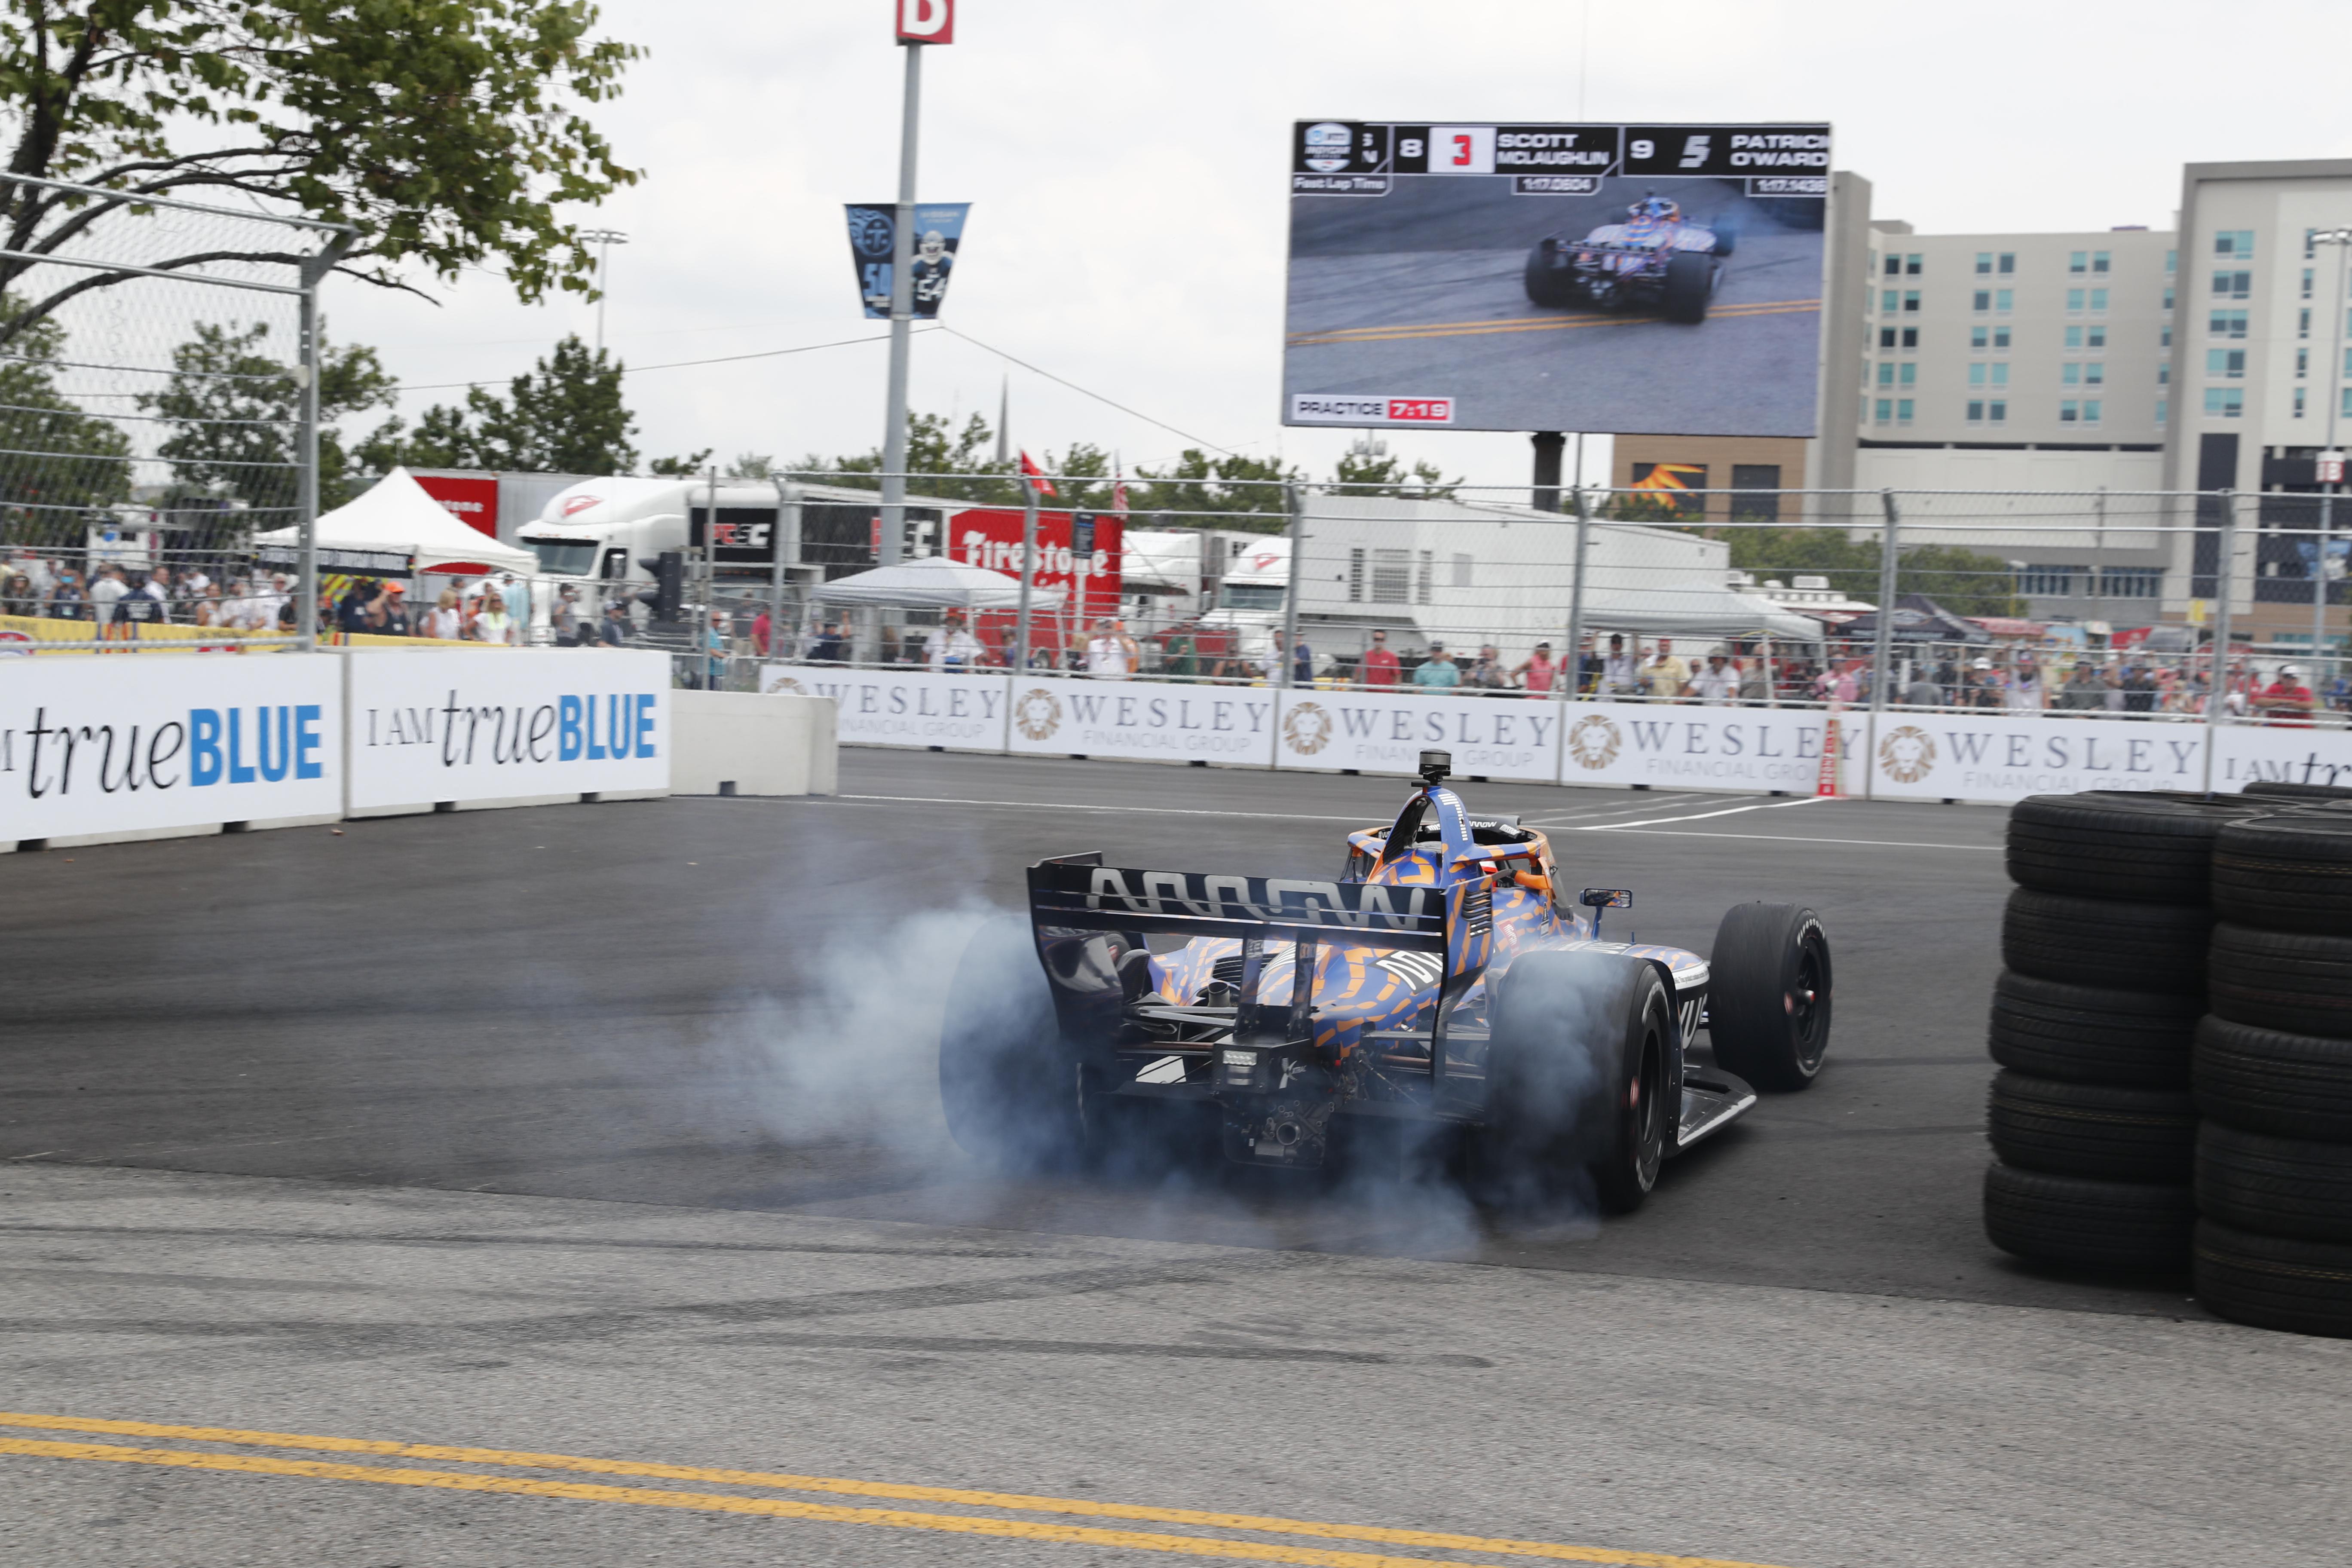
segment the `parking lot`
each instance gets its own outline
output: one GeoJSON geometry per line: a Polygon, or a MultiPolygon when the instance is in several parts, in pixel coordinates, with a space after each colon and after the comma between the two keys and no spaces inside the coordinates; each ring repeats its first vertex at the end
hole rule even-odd
{"type": "Polygon", "coordinates": [[[1375,1168],[1304,1183],[1192,1169],[1144,1181],[1011,1180],[975,1167],[943,1137],[929,1055],[961,940],[1038,856],[1100,847],[1124,864],[1329,875],[1347,828],[1387,818],[1404,791],[1397,780],[869,751],[845,752],[838,799],[696,799],[459,814],[13,857],[0,923],[0,1268],[13,1287],[0,1342],[21,1430],[0,1432],[0,1540],[58,1562],[1112,1562],[1164,1553],[1285,1562],[1571,1560],[1850,1564],[2341,1561],[2344,1347],[2215,1322],[2173,1280],[2102,1281],[2035,1273],[1991,1250],[1979,1226],[1985,1022],[2004,879],[1997,809],[1463,784],[1471,804],[1547,829],[1570,879],[1635,889],[1629,930],[1705,952],[1724,906],[1757,897],[1811,904],[1837,944],[1836,1032],[1823,1077],[1676,1163],[1638,1215],[1500,1223],[1445,1188],[1375,1168]]]}

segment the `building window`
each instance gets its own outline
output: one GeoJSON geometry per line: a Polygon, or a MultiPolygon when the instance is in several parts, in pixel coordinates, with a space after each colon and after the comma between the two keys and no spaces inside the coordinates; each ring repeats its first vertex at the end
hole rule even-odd
{"type": "Polygon", "coordinates": [[[1371,584],[1371,603],[1402,605],[1411,601],[1411,553],[1408,550],[1382,548],[1372,551],[1371,584]]]}
{"type": "Polygon", "coordinates": [[[2109,290],[2105,288],[2095,288],[2090,290],[2090,310],[2095,313],[2104,313],[2109,309],[2109,290]]]}
{"type": "Polygon", "coordinates": [[[2308,372],[2309,351],[2306,347],[2295,350],[2294,374],[2297,379],[2306,378],[2308,372]]]}
{"type": "Polygon", "coordinates": [[[2209,351],[2206,359],[2206,374],[2209,378],[2243,379],[2245,373],[2247,354],[2245,350],[2231,350],[2216,349],[2209,351]]]}
{"type": "Polygon", "coordinates": [[[2099,590],[2102,597],[2157,599],[2161,597],[2164,570],[2158,567],[2104,567],[2099,574],[2099,590]]]}
{"type": "Polygon", "coordinates": [[[2339,406],[2339,414],[2346,416],[2352,416],[2352,386],[2343,387],[2339,406]]]}
{"type": "Polygon", "coordinates": [[[1997,258],[1997,273],[2004,275],[2014,274],[2016,258],[2014,253],[2000,253],[1997,258]]]}
{"type": "Polygon", "coordinates": [[[2087,290],[2079,288],[2067,289],[2065,308],[2070,314],[2080,314],[2084,310],[2087,290]]]}
{"type": "Polygon", "coordinates": [[[1990,275],[1993,270],[1993,253],[1976,253],[1974,271],[1979,275],[1990,275]]]}
{"type": "Polygon", "coordinates": [[[1416,578],[1416,602],[1425,605],[1433,603],[1433,550],[1420,550],[1418,553],[1416,578]]]}
{"type": "Polygon", "coordinates": [[[2005,423],[2007,407],[2005,400],[1991,400],[1987,405],[1987,418],[1990,423],[2005,423]]]}
{"type": "Polygon", "coordinates": [[[2250,260],[2253,253],[2253,230],[2219,231],[2215,234],[2214,253],[2215,257],[2239,260],[2250,260]]]}
{"type": "Polygon", "coordinates": [[[2252,273],[2245,270],[2216,271],[2211,278],[2211,292],[2215,299],[2246,300],[2251,297],[2252,273]]]}
{"type": "Polygon", "coordinates": [[[1906,387],[1913,386],[1916,384],[1918,365],[1916,362],[1907,361],[1899,364],[1898,384],[1906,387]]]}
{"type": "Polygon", "coordinates": [[[2035,564],[2021,566],[2016,574],[2018,595],[2031,597],[2064,597],[2073,595],[2074,577],[2086,574],[2086,568],[2080,565],[2035,564]]]}
{"type": "Polygon", "coordinates": [[[1875,406],[1875,421],[1880,424],[1891,423],[1893,419],[1893,400],[1882,398],[1877,400],[1875,406]]]}
{"type": "Polygon", "coordinates": [[[1361,603],[1363,598],[1366,554],[1362,548],[1350,548],[1349,554],[1348,598],[1350,603],[1361,603]]]}
{"type": "Polygon", "coordinates": [[[1979,313],[1986,313],[1991,310],[1992,289],[1977,289],[1972,294],[1972,310],[1979,313]]]}
{"type": "Polygon", "coordinates": [[[2156,403],[2155,422],[2159,427],[2167,424],[2168,413],[2168,399],[2159,398],[2156,403]]]}
{"type": "Polygon", "coordinates": [[[1966,405],[1966,420],[1970,423],[1983,423],[1985,405],[1982,400],[1970,400],[1966,405]]]}
{"type": "Polygon", "coordinates": [[[1977,326],[1970,329],[1970,348],[1972,352],[1984,352],[1990,345],[1990,329],[1983,326],[1977,326]]]}
{"type": "Polygon", "coordinates": [[[2160,387],[2168,384],[2169,377],[2169,366],[2168,362],[2158,365],[2157,378],[2158,384],[2160,387]]]}
{"type": "Polygon", "coordinates": [[[1733,521],[1779,521],[1779,490],[1781,485],[1781,470],[1779,465],[1734,465],[1731,471],[1732,495],[1729,500],[1728,515],[1733,521]]]}
{"type": "Polygon", "coordinates": [[[2095,350],[2103,350],[2106,346],[2107,335],[2107,329],[2103,323],[2084,328],[2086,347],[2095,350]]]}
{"type": "Polygon", "coordinates": [[[1896,405],[1896,416],[1898,424],[1906,425],[1913,421],[1914,399],[1898,399],[1896,405]]]}
{"type": "Polygon", "coordinates": [[[1901,329],[1900,348],[1906,352],[1916,351],[1919,345],[1919,329],[1916,326],[1907,326],[1901,329]]]}
{"type": "Polygon", "coordinates": [[[1906,290],[1903,293],[1901,310],[1906,313],[1917,313],[1921,308],[1921,295],[1919,290],[1906,290]]]}
{"type": "Polygon", "coordinates": [[[2299,340],[2307,340],[2310,335],[2311,320],[2312,312],[2306,309],[2299,311],[2297,336],[2299,340]]]}
{"type": "Polygon", "coordinates": [[[2168,313],[2175,309],[2175,289],[2168,284],[2163,290],[2161,309],[2168,313]]]}
{"type": "Polygon", "coordinates": [[[2165,256],[2165,271],[2168,277],[2174,275],[2177,271],[2178,258],[2178,249],[2168,249],[2165,256]]]}
{"type": "Polygon", "coordinates": [[[2311,268],[2304,268],[2301,273],[2300,298],[2309,300],[2314,295],[2315,269],[2311,268]]]}
{"type": "Polygon", "coordinates": [[[1919,254],[1907,254],[1905,258],[1905,275],[1914,277],[1921,276],[1923,268],[1923,256],[1919,254]]]}
{"type": "Polygon", "coordinates": [[[2088,269],[2088,253],[2084,251],[2074,251],[2070,254],[2069,269],[2070,274],[2085,274],[2088,269]]]}
{"type": "Polygon", "coordinates": [[[2173,330],[2170,322],[2167,321],[2160,330],[2160,346],[2168,350],[2172,346],[2173,339],[2173,330]]]}
{"type": "Polygon", "coordinates": [[[2005,387],[2009,383],[2010,365],[2007,362],[1972,363],[1969,368],[1969,384],[1972,387],[2005,387]]]}
{"type": "Polygon", "coordinates": [[[2103,399],[2089,399],[2084,401],[2083,405],[2084,422],[2087,424],[2100,424],[2103,418],[2103,399]]]}
{"type": "Polygon", "coordinates": [[[1891,277],[1900,275],[1901,266],[1901,258],[1899,255],[1890,252],[1885,258],[1885,274],[1891,277]]]}
{"type": "Polygon", "coordinates": [[[1915,400],[1907,398],[1896,399],[1879,398],[1876,402],[1876,422],[1882,425],[1891,424],[1906,425],[1913,421],[1915,400]]]}
{"type": "Polygon", "coordinates": [[[2293,417],[2299,419],[2305,417],[2306,392],[2305,388],[2299,386],[2293,389],[2293,417]]]}
{"type": "Polygon", "coordinates": [[[2011,312],[2013,293],[2011,289],[2003,289],[1995,291],[1994,307],[1996,313],[2006,314],[2011,312]]]}
{"type": "Polygon", "coordinates": [[[2105,251],[2093,252],[2091,271],[2095,274],[2107,274],[2110,270],[2110,253],[2105,251]]]}
{"type": "Polygon", "coordinates": [[[1881,296],[1881,310],[1885,313],[1894,313],[1898,310],[1900,296],[1896,290],[1884,290],[1881,296]]]}
{"type": "Polygon", "coordinates": [[[2238,418],[2243,415],[2243,389],[2234,387],[2209,387],[2204,392],[2204,405],[2206,416],[2212,418],[2238,418]]]}
{"type": "Polygon", "coordinates": [[[2080,326],[2067,326],[2064,330],[2064,346],[2067,351],[2074,352],[2081,350],[2084,345],[2084,329],[2080,326]]]}
{"type": "Polygon", "coordinates": [[[2063,400],[2060,405],[2060,423],[2079,423],[2081,405],[2077,400],[2063,400]]]}
{"type": "Polygon", "coordinates": [[[1878,346],[1881,351],[1891,351],[1895,348],[1897,338],[1897,329],[1891,327],[1882,327],[1879,331],[1878,346]]]}
{"type": "Polygon", "coordinates": [[[2104,384],[2104,365],[2102,362],[2068,363],[2062,366],[2062,384],[2068,386],[2082,385],[2098,386],[2104,384]]]}
{"type": "Polygon", "coordinates": [[[2209,336],[2239,340],[2247,338],[2248,312],[2243,310],[2215,310],[2209,314],[2209,336]]]}

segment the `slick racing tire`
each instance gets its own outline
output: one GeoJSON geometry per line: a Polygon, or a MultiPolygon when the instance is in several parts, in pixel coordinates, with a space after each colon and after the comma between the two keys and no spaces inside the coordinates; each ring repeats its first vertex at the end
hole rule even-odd
{"type": "Polygon", "coordinates": [[[2246,1325],[2329,1337],[2352,1337],[2352,1245],[2262,1236],[2208,1219],[2197,1224],[2194,1240],[2194,1276],[2197,1299],[2218,1315],[2246,1325]]]}
{"type": "Polygon", "coordinates": [[[2157,1184],[2105,1181],[2020,1170],[1995,1161],[1988,1171],[1984,1191],[1984,1219],[1988,1237],[1997,1247],[2029,1260],[2067,1268],[2174,1274],[2188,1272],[2194,1215],[2190,1189],[2185,1184],[2157,1184]]]}
{"type": "Polygon", "coordinates": [[[2284,931],[2352,936],[2352,805],[2327,805],[2289,810],[2229,826],[2216,840],[2212,860],[2212,894],[2219,918],[2235,924],[2284,931]]]}
{"type": "Polygon", "coordinates": [[[2097,791],[2028,797],[2012,807],[2008,825],[2006,861],[2012,880],[2024,887],[2065,896],[2192,905],[2208,902],[2210,869],[2216,836],[2227,824],[2273,808],[2232,797],[2212,802],[2168,795],[2097,791]]]}
{"type": "Polygon", "coordinates": [[[2212,1013],[2233,1022],[2294,1033],[2338,1039],[2352,1038],[2352,937],[2271,931],[2230,922],[2216,926],[2212,936],[2210,1004],[2212,1013]]]}
{"type": "Polygon", "coordinates": [[[1651,1192],[1670,1143],[1678,1107],[1673,1103],[1675,1033],[1672,992],[1654,964],[1621,954],[1573,950],[1532,952],[1516,959],[1496,987],[1486,1093],[1486,1116],[1476,1152],[1489,1200],[1512,1207],[1538,1204],[1573,1191],[1579,1172],[1588,1174],[1601,1208],[1612,1213],[1630,1212],[1651,1192]]]}
{"type": "Polygon", "coordinates": [[[2198,1122],[2193,1100],[2186,1090],[2151,1089],[2042,1079],[2006,1070],[1996,1074],[1990,1091],[1988,1133],[1997,1157],[2016,1169],[2121,1182],[2185,1184],[2190,1180],[2198,1122]]]}
{"type": "Polygon", "coordinates": [[[970,1154],[1014,1171],[1055,1168],[1071,1162],[1081,1146],[1076,1061],[1062,1042],[1052,997],[1027,921],[1009,917],[990,920],[971,937],[955,974],[940,1039],[940,1084],[943,1114],[953,1141],[970,1154]]]}
{"type": "Polygon", "coordinates": [[[1709,253],[1718,258],[1728,258],[1735,254],[1739,233],[1736,224],[1727,219],[1710,226],[1714,242],[1709,253]]]}
{"type": "Polygon", "coordinates": [[[1989,1035],[1990,1056],[2001,1067],[2041,1079],[2165,1089],[2186,1089],[2190,1082],[2191,1039],[2202,1007],[2200,999],[2167,994],[2092,988],[2004,972],[1995,984],[1989,1035]]]}
{"type": "Polygon", "coordinates": [[[1707,1036],[1715,1044],[1715,1059],[1726,1072],[1736,1073],[1760,1089],[1801,1089],[1813,1081],[1830,1047],[1830,939],[1819,915],[1793,904],[1733,904],[1715,929],[1715,951],[1707,960],[1707,1036]]]}
{"type": "Polygon", "coordinates": [[[1523,268],[1525,291],[1531,303],[1540,308],[1552,309],[1566,307],[1574,301],[1574,273],[1572,268],[1559,263],[1559,248],[1553,240],[1540,241],[1530,252],[1523,268]]]}
{"type": "Polygon", "coordinates": [[[2197,994],[2204,988],[2210,912],[2200,907],[2075,898],[2021,887],[2011,891],[2005,910],[2001,938],[2002,959],[2009,970],[2038,978],[2099,988],[2197,994]]]}
{"type": "Polygon", "coordinates": [[[2281,780],[2256,780],[2245,785],[2242,794],[2250,797],[2266,797],[2294,802],[2333,799],[2352,799],[2352,786],[2312,784],[2281,780]]]}
{"type": "Polygon", "coordinates": [[[2192,1052],[2194,1091],[2200,1112],[2240,1130],[2291,1139],[2326,1140],[2352,1143],[2352,1041],[2292,1034],[2208,1016],[2197,1027],[2192,1052]]]}
{"type": "Polygon", "coordinates": [[[1684,251],[1668,258],[1661,295],[1661,311],[1669,321],[1688,324],[1703,323],[1717,280],[1716,263],[1706,253],[1684,251]]]}
{"type": "Polygon", "coordinates": [[[2195,1193],[2200,1215],[2227,1226],[2264,1235],[2352,1245],[2352,1144],[2286,1139],[2243,1131],[2210,1121],[2200,1129],[2196,1152],[2195,1193]]]}

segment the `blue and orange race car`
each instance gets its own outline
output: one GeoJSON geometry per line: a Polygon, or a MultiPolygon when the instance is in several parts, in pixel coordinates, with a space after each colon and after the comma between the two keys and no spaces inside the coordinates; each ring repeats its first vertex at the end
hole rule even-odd
{"type": "Polygon", "coordinates": [[[1029,868],[1030,920],[992,921],[966,950],[941,1041],[940,1086],[950,1131],[971,1153],[1031,1165],[1110,1155],[1156,1112],[1161,1128],[1213,1122],[1226,1159],[1263,1168],[1315,1169],[1354,1118],[1458,1128],[1481,1186],[1501,1194],[1588,1190],[1611,1210],[1633,1208],[1654,1186],[1663,1160],[1720,1129],[1756,1102],[1756,1089],[1802,1089],[1822,1068],[1832,1022],[1832,965],[1826,931],[1812,910],[1787,904],[1743,903],[1725,914],[1710,959],[1676,948],[1602,940],[1601,913],[1632,905],[1627,889],[1590,889],[1566,900],[1547,837],[1510,818],[1475,817],[1445,783],[1449,754],[1423,752],[1422,781],[1391,825],[1350,833],[1345,875],[1330,880],[1112,868],[1097,853],[1052,858],[1029,868]]]}

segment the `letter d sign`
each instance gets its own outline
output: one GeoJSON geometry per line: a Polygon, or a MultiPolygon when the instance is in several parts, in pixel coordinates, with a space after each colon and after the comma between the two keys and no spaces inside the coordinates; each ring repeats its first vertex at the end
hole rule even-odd
{"type": "Polygon", "coordinates": [[[897,37],[900,43],[936,45],[952,44],[954,0],[896,0],[898,15],[897,37]]]}

